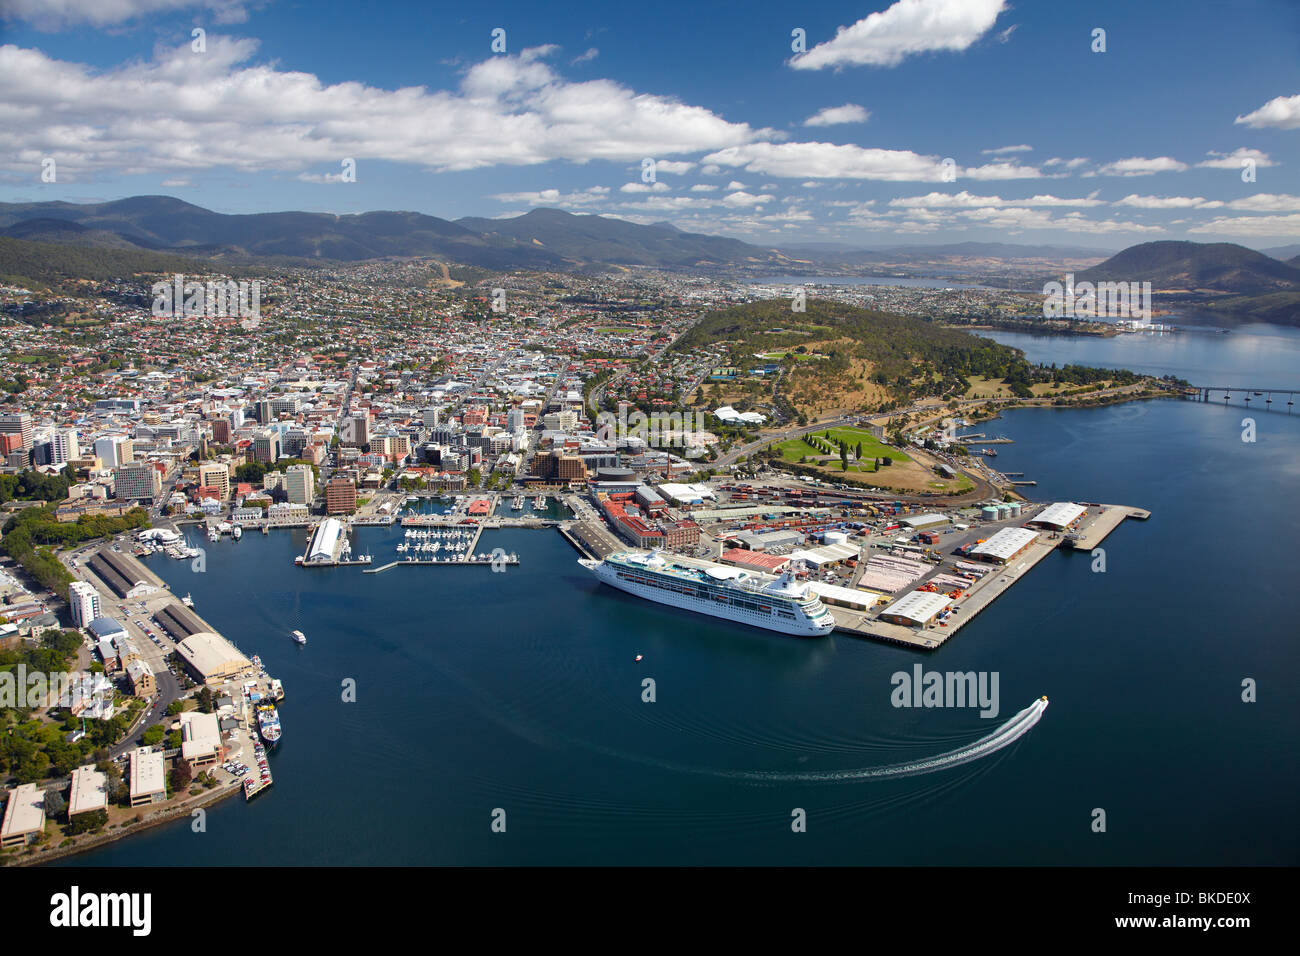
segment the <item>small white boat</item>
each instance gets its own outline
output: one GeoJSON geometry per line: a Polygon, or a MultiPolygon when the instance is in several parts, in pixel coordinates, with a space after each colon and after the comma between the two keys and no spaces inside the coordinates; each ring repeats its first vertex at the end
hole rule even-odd
{"type": "Polygon", "coordinates": [[[293,630],[292,633],[293,640],[300,645],[305,645],[307,641],[304,634],[299,630],[293,630]]]}

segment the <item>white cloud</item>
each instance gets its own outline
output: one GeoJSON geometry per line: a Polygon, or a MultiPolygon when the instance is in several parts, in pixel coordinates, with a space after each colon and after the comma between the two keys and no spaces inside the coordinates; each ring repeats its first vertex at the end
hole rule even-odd
{"type": "Polygon", "coordinates": [[[1001,155],[1020,152],[1025,152],[1032,151],[1033,147],[1029,145],[1010,145],[1001,147],[981,150],[982,154],[989,155],[1001,155]]]}
{"type": "Polygon", "coordinates": [[[610,189],[604,186],[595,186],[566,194],[555,188],[550,188],[537,191],[530,191],[496,194],[490,198],[505,202],[521,202],[531,206],[579,206],[602,202],[609,197],[610,189]]]}
{"type": "Polygon", "coordinates": [[[108,70],[52,59],[39,50],[0,45],[0,168],[29,171],[50,155],[69,179],[104,171],[127,175],[145,172],[181,173],[212,167],[297,172],[324,165],[336,170],[344,158],[356,159],[362,176],[366,160],[381,159],[440,171],[601,159],[621,161],[723,148],[752,141],[760,132],[668,97],[638,92],[605,79],[570,83],[540,60],[548,48],[534,48],[513,56],[498,55],[469,68],[456,91],[430,91],[419,86],[387,91],[351,81],[328,86],[314,75],[253,63],[257,41],[208,34],[206,54],[196,57],[187,46],[159,50],[152,61],[128,63],[108,70]]]}
{"type": "Polygon", "coordinates": [[[1230,153],[1223,153],[1211,150],[1206,153],[1213,158],[1197,163],[1197,167],[1241,170],[1243,161],[1248,159],[1253,160],[1257,167],[1264,168],[1276,165],[1265,152],[1251,148],[1241,147],[1230,153]]]}
{"type": "Polygon", "coordinates": [[[678,175],[687,173],[696,166],[695,162],[664,160],[657,160],[655,166],[657,172],[673,175],[678,175]]]}
{"type": "Polygon", "coordinates": [[[819,69],[852,65],[893,66],[909,56],[935,51],[963,51],[987,33],[1006,6],[1005,0],[898,0],[885,11],[873,13],[849,26],[839,28],[834,38],[792,58],[789,62],[795,69],[819,69]]]}
{"type": "Polygon", "coordinates": [[[746,185],[736,180],[732,180],[725,188],[729,190],[741,190],[746,188],[746,185]]]}
{"type": "Polygon", "coordinates": [[[1207,200],[1201,197],[1183,197],[1177,196],[1165,197],[1131,194],[1115,202],[1115,205],[1154,210],[1194,208],[1217,208],[1225,205],[1220,201],[1207,200]]]}
{"type": "Polygon", "coordinates": [[[1257,212],[1300,212],[1300,196],[1283,194],[1259,194],[1231,201],[1225,203],[1229,208],[1257,212]]]}
{"type": "Polygon", "coordinates": [[[753,194],[743,191],[730,193],[721,200],[726,205],[732,207],[745,207],[758,206],[771,201],[774,197],[766,194],[760,195],[753,194]]]}
{"type": "Polygon", "coordinates": [[[725,148],[704,157],[704,162],[742,168],[749,172],[791,178],[839,178],[893,181],[942,181],[943,169],[937,157],[919,155],[909,151],[890,150],[815,142],[778,144],[761,142],[725,148]]]}
{"type": "Polygon", "coordinates": [[[844,124],[862,123],[868,120],[870,113],[864,107],[854,104],[847,104],[837,107],[827,107],[806,119],[803,124],[806,127],[820,127],[844,124]]]}
{"type": "Polygon", "coordinates": [[[1257,128],[1268,127],[1283,129],[1293,129],[1300,128],[1300,94],[1290,96],[1279,96],[1269,101],[1261,107],[1250,113],[1236,117],[1235,123],[1257,128]]]}
{"type": "Polygon", "coordinates": [[[1149,175],[1162,172],[1179,172],[1184,171],[1188,168],[1186,164],[1169,157],[1148,158],[1138,157],[1133,157],[1104,164],[1097,172],[1102,175],[1133,176],[1149,175]]]}
{"type": "Polygon", "coordinates": [[[576,65],[596,59],[599,55],[599,49],[592,47],[570,61],[570,65],[576,65]]]}
{"type": "Polygon", "coordinates": [[[670,187],[663,183],[657,181],[653,183],[631,182],[625,184],[620,187],[620,192],[625,193],[638,193],[661,192],[669,191],[670,187]]]}
{"type": "Polygon", "coordinates": [[[5,0],[0,5],[0,19],[7,21],[24,21],[43,31],[52,31],[83,24],[101,27],[126,22],[145,16],[153,16],[189,9],[210,11],[216,23],[240,23],[246,21],[247,13],[244,0],[5,0]]]}
{"type": "Polygon", "coordinates": [[[1300,234],[1300,213],[1291,215],[1262,217],[1221,217],[1189,228],[1187,232],[1198,234],[1221,234],[1251,237],[1278,237],[1291,239],[1300,234]]]}
{"type": "Polygon", "coordinates": [[[965,168],[962,173],[964,177],[977,180],[999,180],[1041,178],[1041,173],[1037,168],[1008,162],[998,162],[977,167],[965,168]]]}
{"type": "Polygon", "coordinates": [[[933,192],[920,196],[895,198],[889,201],[889,207],[911,209],[970,208],[988,207],[993,208],[1028,207],[1091,207],[1106,204],[1093,196],[1082,198],[1060,197],[1049,195],[1037,195],[1023,199],[1005,199],[995,196],[981,196],[962,191],[957,193],[947,193],[933,192]]]}
{"type": "Polygon", "coordinates": [[[696,193],[712,192],[719,189],[718,185],[708,184],[696,184],[691,186],[689,191],[696,193]]]}

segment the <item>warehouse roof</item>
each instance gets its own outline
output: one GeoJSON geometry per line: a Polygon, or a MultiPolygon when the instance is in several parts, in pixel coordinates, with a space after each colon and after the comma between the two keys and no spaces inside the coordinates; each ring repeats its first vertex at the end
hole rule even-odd
{"type": "Polygon", "coordinates": [[[944,523],[948,523],[949,519],[946,515],[935,513],[929,513],[921,515],[912,515],[906,516],[901,519],[902,523],[914,528],[921,528],[944,523]]]}
{"type": "Polygon", "coordinates": [[[986,541],[972,549],[971,554],[983,554],[1005,562],[1037,538],[1037,533],[1031,529],[1014,527],[1003,528],[986,541]]]}
{"type": "Polygon", "coordinates": [[[926,624],[937,614],[951,604],[951,599],[942,593],[922,591],[911,591],[886,609],[881,613],[901,617],[917,625],[926,624]]]}
{"type": "Polygon", "coordinates": [[[1086,513],[1086,508],[1071,502],[1056,502],[1046,508],[1031,520],[1034,522],[1058,529],[1064,528],[1086,513]]]}
{"type": "Polygon", "coordinates": [[[201,632],[190,636],[176,645],[176,650],[190,666],[207,680],[213,677],[225,676],[228,672],[241,670],[252,665],[226,638],[211,632],[201,632]]]}

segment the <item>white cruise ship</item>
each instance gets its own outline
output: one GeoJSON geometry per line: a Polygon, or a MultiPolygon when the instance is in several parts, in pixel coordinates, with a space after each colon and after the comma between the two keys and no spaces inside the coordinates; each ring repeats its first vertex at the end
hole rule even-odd
{"type": "Polygon", "coordinates": [[[578,562],[607,584],[637,596],[668,605],[797,636],[814,637],[826,635],[834,628],[834,620],[817,595],[788,573],[774,580],[732,567],[700,568],[677,562],[659,552],[622,551],[610,555],[602,561],[581,558],[578,562]]]}

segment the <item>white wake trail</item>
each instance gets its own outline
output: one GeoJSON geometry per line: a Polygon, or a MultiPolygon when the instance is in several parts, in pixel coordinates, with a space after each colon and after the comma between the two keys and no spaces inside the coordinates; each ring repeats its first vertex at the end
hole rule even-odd
{"type": "Polygon", "coordinates": [[[847,782],[863,780],[906,777],[936,772],[988,756],[1012,744],[1031,730],[1040,720],[1047,706],[1047,699],[1041,698],[1013,716],[991,733],[971,743],[940,755],[886,766],[835,771],[815,771],[801,772],[726,770],[696,767],[625,754],[603,747],[598,749],[620,757],[633,759],[676,771],[768,783],[787,782],[847,782]]]}

